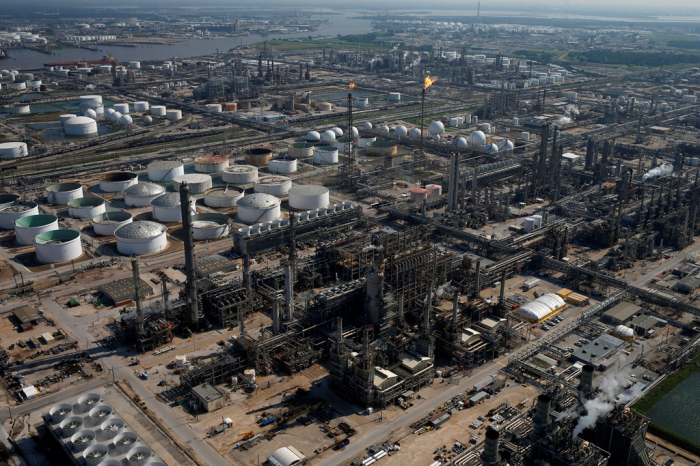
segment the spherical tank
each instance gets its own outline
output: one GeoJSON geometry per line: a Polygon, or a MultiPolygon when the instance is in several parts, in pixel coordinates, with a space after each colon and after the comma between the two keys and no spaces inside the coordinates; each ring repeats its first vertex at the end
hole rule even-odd
{"type": "Polygon", "coordinates": [[[266,167],[272,154],[272,150],[268,148],[264,147],[259,147],[255,148],[252,148],[247,151],[245,155],[245,162],[250,165],[258,167],[266,167]]]}
{"type": "Polygon", "coordinates": [[[81,116],[76,116],[65,121],[64,126],[65,135],[70,136],[83,137],[95,135],[97,134],[98,130],[96,121],[90,118],[81,116]]]}
{"type": "Polygon", "coordinates": [[[351,137],[355,140],[357,140],[359,136],[359,131],[354,125],[348,132],[348,134],[353,136],[351,137]]]}
{"type": "MultiPolygon", "coordinates": [[[[179,192],[162,194],[151,201],[153,217],[156,220],[167,223],[172,222],[182,222],[182,210],[179,192]]],[[[194,197],[190,197],[190,211],[191,215],[196,215],[196,200],[194,197]]]]}
{"type": "Polygon", "coordinates": [[[390,133],[390,128],[386,125],[382,125],[379,129],[379,131],[387,134],[390,133]]]}
{"type": "Polygon", "coordinates": [[[138,183],[138,177],[136,173],[130,172],[111,172],[100,176],[99,187],[102,192],[123,192],[125,189],[138,183]]]}
{"type": "Polygon", "coordinates": [[[244,195],[245,190],[243,188],[226,186],[226,187],[213,188],[206,191],[204,195],[204,203],[210,207],[223,208],[235,206],[237,203],[244,195]]]}
{"type": "Polygon", "coordinates": [[[79,231],[71,230],[55,230],[38,234],[34,239],[37,260],[42,263],[59,263],[71,261],[81,256],[83,252],[80,235],[79,231]]]}
{"type": "Polygon", "coordinates": [[[0,207],[0,229],[11,230],[14,228],[14,222],[20,218],[35,215],[39,213],[37,203],[29,201],[26,202],[22,201],[16,200],[12,202],[4,204],[0,207]]]}
{"type": "Polygon", "coordinates": [[[230,229],[230,217],[224,214],[210,213],[206,213],[192,216],[192,228],[193,238],[196,240],[216,239],[228,236],[230,229]]]}
{"type": "Polygon", "coordinates": [[[107,212],[93,217],[93,229],[96,234],[102,236],[112,236],[118,228],[133,222],[133,216],[131,213],[120,211],[115,211],[111,212],[107,212]]]}
{"type": "Polygon", "coordinates": [[[150,221],[137,221],[125,225],[119,228],[114,232],[117,239],[117,248],[120,253],[124,255],[142,255],[156,253],[166,248],[168,243],[167,236],[167,227],[158,223],[150,221]]]}
{"type": "Polygon", "coordinates": [[[491,153],[497,153],[498,151],[498,147],[497,145],[493,143],[490,143],[485,146],[484,147],[485,150],[491,153]]]}
{"type": "Polygon", "coordinates": [[[115,111],[120,113],[123,115],[127,114],[130,112],[128,103],[117,103],[119,104],[114,104],[113,109],[114,107],[115,111]]]}
{"type": "Polygon", "coordinates": [[[268,169],[270,173],[284,174],[293,173],[297,171],[297,159],[293,157],[283,156],[279,156],[271,159],[268,164],[268,169]]]}
{"type": "Polygon", "coordinates": [[[254,182],[258,177],[258,169],[256,166],[248,165],[233,165],[223,170],[222,177],[223,182],[235,184],[244,184],[254,182]]]}
{"type": "Polygon", "coordinates": [[[428,127],[429,132],[433,135],[442,135],[444,131],[444,125],[442,122],[438,121],[434,121],[429,124],[429,129],[428,127]]]}
{"type": "Polygon", "coordinates": [[[127,206],[136,207],[143,207],[150,206],[151,201],[162,194],[167,190],[162,186],[152,183],[140,183],[127,188],[123,191],[124,201],[127,206]]]}
{"type": "Polygon", "coordinates": [[[264,193],[279,196],[286,194],[292,186],[292,182],[290,178],[282,176],[264,176],[257,180],[254,185],[254,191],[257,193],[264,193]]]}
{"type": "Polygon", "coordinates": [[[156,105],[149,108],[152,116],[164,117],[166,114],[167,110],[165,106],[156,105]]]}
{"type": "Polygon", "coordinates": [[[486,142],[486,138],[485,134],[481,131],[472,131],[469,136],[468,140],[468,144],[471,146],[483,146],[486,142]]]}
{"type": "Polygon", "coordinates": [[[0,158],[5,159],[13,159],[22,157],[28,155],[28,147],[26,143],[22,142],[8,142],[4,143],[0,143],[0,158]]]}
{"type": "Polygon", "coordinates": [[[464,137],[460,137],[455,139],[455,145],[459,148],[466,148],[468,145],[467,141],[464,137]]]}
{"type": "Polygon", "coordinates": [[[326,207],[329,203],[329,189],[323,186],[317,185],[295,185],[289,191],[289,205],[295,209],[304,210],[318,209],[319,208],[326,207]]]}
{"type": "Polygon", "coordinates": [[[149,126],[153,124],[153,120],[151,116],[149,115],[145,115],[143,118],[143,123],[145,126],[149,126]]]}
{"type": "Polygon", "coordinates": [[[131,125],[133,121],[132,117],[129,115],[122,115],[119,119],[119,124],[125,126],[131,125]]]}
{"type": "Polygon", "coordinates": [[[202,173],[216,173],[224,171],[229,165],[229,161],[228,157],[217,155],[211,155],[199,157],[195,159],[195,171],[202,173]]]}
{"type": "Polygon", "coordinates": [[[176,177],[184,174],[184,165],[177,161],[158,161],[150,163],[147,167],[148,179],[153,182],[163,182],[172,181],[176,177]]]}
{"type": "Polygon", "coordinates": [[[166,110],[166,119],[170,121],[176,121],[181,119],[182,118],[182,114],[181,110],[166,110]]]}
{"type": "Polygon", "coordinates": [[[78,115],[72,114],[64,114],[59,116],[60,125],[63,127],[64,126],[66,121],[70,120],[70,119],[75,117],[78,115]]]}
{"type": "Polygon", "coordinates": [[[363,129],[367,130],[371,130],[373,127],[372,123],[370,122],[367,122],[363,123],[363,129]]]}
{"type": "Polygon", "coordinates": [[[115,111],[114,112],[107,115],[107,119],[111,121],[112,122],[117,123],[120,119],[122,116],[123,115],[119,112],[115,111]]]}
{"type": "Polygon", "coordinates": [[[333,131],[335,134],[336,138],[344,136],[342,135],[344,134],[342,129],[338,127],[334,127],[330,130],[333,131]]]}
{"type": "Polygon", "coordinates": [[[281,201],[277,198],[269,194],[261,193],[255,193],[243,197],[238,202],[238,220],[247,224],[254,224],[274,220],[280,218],[280,209],[281,201]]]}
{"type": "Polygon", "coordinates": [[[337,148],[333,146],[319,146],[314,149],[313,160],[315,164],[323,165],[326,164],[337,164],[339,152],[337,148]]]}
{"type": "Polygon", "coordinates": [[[41,215],[33,215],[20,218],[15,221],[15,236],[16,240],[19,245],[30,245],[38,234],[59,229],[57,216],[47,215],[39,214],[41,215]]]}
{"type": "Polygon", "coordinates": [[[69,215],[74,218],[91,218],[106,211],[104,199],[97,197],[83,197],[70,201],[68,204],[69,215]]]}
{"type": "Polygon", "coordinates": [[[134,111],[137,112],[144,112],[149,110],[149,103],[145,101],[141,101],[137,102],[134,102],[134,111]]]}
{"type": "Polygon", "coordinates": [[[47,187],[47,199],[50,204],[57,205],[66,205],[72,200],[84,197],[83,196],[83,191],[81,183],[59,183],[47,187]]]}
{"type": "Polygon", "coordinates": [[[321,136],[318,132],[314,131],[309,131],[306,136],[306,140],[310,142],[317,142],[321,140],[321,136]]]}
{"type": "Polygon", "coordinates": [[[202,174],[186,174],[175,177],[173,181],[175,190],[178,191],[182,182],[186,182],[192,194],[204,193],[204,192],[212,187],[212,178],[210,175],[202,174]]]}
{"type": "Polygon", "coordinates": [[[323,144],[328,145],[335,143],[336,139],[336,135],[333,131],[329,130],[325,131],[324,132],[321,139],[323,144]]]}
{"type": "Polygon", "coordinates": [[[404,137],[407,136],[408,132],[406,127],[402,125],[398,125],[394,130],[395,134],[400,137],[404,137]]]}

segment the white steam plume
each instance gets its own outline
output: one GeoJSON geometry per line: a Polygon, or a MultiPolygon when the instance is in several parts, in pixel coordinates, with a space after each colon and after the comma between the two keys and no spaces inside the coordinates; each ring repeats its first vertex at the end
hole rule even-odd
{"type": "Polygon", "coordinates": [[[566,116],[564,116],[557,121],[557,123],[563,125],[563,124],[567,124],[572,122],[572,119],[566,116]]]}
{"type": "Polygon", "coordinates": [[[665,164],[651,170],[642,176],[642,182],[644,182],[651,178],[667,175],[673,173],[673,166],[670,164],[665,164]]]}

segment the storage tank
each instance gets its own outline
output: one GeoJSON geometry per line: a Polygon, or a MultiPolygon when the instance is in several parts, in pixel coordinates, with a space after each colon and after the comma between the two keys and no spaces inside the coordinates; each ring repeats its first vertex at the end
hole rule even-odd
{"type": "Polygon", "coordinates": [[[134,69],[140,69],[141,67],[141,63],[138,61],[130,61],[129,64],[129,68],[134,69]]]}
{"type": "Polygon", "coordinates": [[[79,219],[86,218],[92,218],[97,215],[104,213],[106,209],[104,199],[90,196],[91,197],[84,197],[72,200],[68,204],[68,209],[70,217],[79,219]]]}
{"type": "Polygon", "coordinates": [[[150,107],[150,112],[152,116],[162,117],[166,117],[167,110],[165,106],[157,105],[155,105],[150,107]]]}
{"type": "Polygon", "coordinates": [[[235,184],[244,184],[254,182],[258,177],[258,169],[256,166],[248,165],[233,165],[223,170],[222,177],[223,182],[235,184]]]}
{"type": "Polygon", "coordinates": [[[152,183],[140,183],[123,190],[125,205],[132,207],[143,207],[150,206],[151,201],[166,191],[165,187],[152,183]]]}
{"type": "Polygon", "coordinates": [[[427,199],[431,199],[437,197],[439,197],[442,193],[442,186],[437,184],[430,184],[425,187],[426,191],[427,199]]]}
{"type": "Polygon", "coordinates": [[[335,143],[336,139],[336,133],[331,130],[326,130],[328,131],[324,131],[322,135],[321,140],[324,145],[331,145],[335,143]]]}
{"type": "Polygon", "coordinates": [[[212,178],[210,175],[202,174],[186,174],[175,177],[173,181],[175,190],[178,191],[182,182],[186,182],[189,187],[192,194],[196,194],[203,193],[212,187],[212,178]]]}
{"type": "Polygon", "coordinates": [[[54,230],[44,232],[36,235],[33,241],[35,246],[37,260],[42,263],[59,263],[71,261],[81,256],[83,252],[80,235],[79,231],[71,230],[54,230]]]}
{"type": "Polygon", "coordinates": [[[182,114],[181,110],[166,110],[166,119],[170,121],[176,121],[181,119],[182,118],[182,114]]]}
{"type": "Polygon", "coordinates": [[[38,88],[42,85],[42,81],[40,80],[27,80],[26,83],[27,88],[34,89],[38,88]]]}
{"type": "Polygon", "coordinates": [[[122,115],[120,112],[114,111],[113,112],[106,114],[106,118],[110,121],[114,123],[117,123],[121,117],[122,115]]]}
{"type": "Polygon", "coordinates": [[[281,201],[277,198],[269,194],[261,193],[255,193],[243,197],[238,202],[238,221],[248,224],[254,224],[279,219],[281,211],[280,209],[281,201]]]}
{"type": "Polygon", "coordinates": [[[271,159],[268,163],[268,171],[271,173],[278,173],[285,174],[292,173],[297,171],[297,160],[295,157],[287,156],[280,156],[271,159]]]}
{"type": "Polygon", "coordinates": [[[222,172],[225,168],[229,166],[229,161],[228,157],[224,156],[216,155],[207,155],[195,159],[195,171],[202,173],[215,173],[222,172]]]}
{"type": "Polygon", "coordinates": [[[342,129],[338,127],[334,127],[330,129],[335,133],[336,138],[344,136],[342,135],[344,134],[342,129]]]}
{"type": "Polygon", "coordinates": [[[4,107],[4,111],[9,114],[29,114],[31,110],[30,106],[25,104],[11,104],[4,107]]]}
{"type": "Polygon", "coordinates": [[[254,185],[254,191],[257,193],[264,193],[279,196],[286,194],[292,186],[292,181],[289,177],[271,175],[262,177],[257,180],[254,185]]]}
{"type": "Polygon", "coordinates": [[[79,97],[79,106],[80,106],[93,103],[103,104],[103,99],[101,95],[84,95],[79,97]]]}
{"type": "Polygon", "coordinates": [[[410,201],[413,202],[418,203],[422,203],[426,198],[427,200],[427,190],[422,188],[414,188],[410,190],[410,201]]]}
{"type": "Polygon", "coordinates": [[[93,217],[93,229],[96,235],[103,236],[112,236],[117,229],[133,221],[133,216],[131,213],[120,211],[114,211],[108,212],[93,217]]]}
{"type": "Polygon", "coordinates": [[[543,219],[541,215],[533,215],[532,217],[534,220],[534,226],[537,228],[541,228],[542,226],[542,219],[543,219]]]}
{"type": "Polygon", "coordinates": [[[128,103],[117,103],[119,104],[114,104],[113,107],[115,111],[120,113],[123,115],[129,114],[130,111],[128,103]]]}
{"type": "Polygon", "coordinates": [[[47,189],[47,199],[50,204],[57,205],[65,205],[72,200],[84,197],[83,196],[83,191],[81,183],[59,183],[49,186],[47,189]]]}
{"type": "Polygon", "coordinates": [[[363,123],[363,129],[366,130],[370,130],[374,127],[373,126],[371,122],[367,122],[363,123]]]}
{"type": "Polygon", "coordinates": [[[313,144],[308,143],[301,141],[303,142],[296,142],[292,144],[288,145],[287,150],[288,154],[295,157],[302,158],[310,157],[314,154],[315,148],[313,144]]]}
{"type": "Polygon", "coordinates": [[[402,125],[398,125],[394,130],[395,134],[399,137],[403,137],[407,136],[408,132],[407,128],[406,127],[402,125]]]}
{"type": "Polygon", "coordinates": [[[535,226],[535,219],[531,217],[526,217],[524,220],[524,230],[527,234],[528,233],[534,230],[535,226]]]}
{"type": "Polygon", "coordinates": [[[143,118],[143,123],[145,126],[149,126],[153,124],[153,120],[151,116],[149,115],[145,115],[143,118]]]}
{"type": "Polygon", "coordinates": [[[204,192],[204,204],[210,207],[221,208],[232,207],[236,205],[238,201],[244,196],[244,189],[242,188],[230,186],[213,188],[204,192]]]}
{"type": "Polygon", "coordinates": [[[13,159],[22,157],[28,155],[28,148],[26,143],[22,142],[8,142],[4,143],[0,143],[0,158],[5,159],[13,159]]]}
{"type": "Polygon", "coordinates": [[[409,133],[409,137],[413,139],[419,139],[421,136],[421,129],[419,128],[412,128],[409,133]]]}
{"type": "Polygon", "coordinates": [[[430,123],[428,128],[429,132],[433,135],[442,135],[444,131],[444,125],[442,122],[438,121],[434,121],[430,123]]]}
{"type": "Polygon", "coordinates": [[[26,89],[26,83],[24,82],[15,82],[11,83],[8,83],[8,88],[12,90],[22,90],[26,89]]]}
{"type": "Polygon", "coordinates": [[[142,255],[156,253],[166,248],[168,244],[167,235],[167,227],[158,223],[150,221],[138,221],[124,225],[115,231],[115,235],[117,239],[117,248],[119,252],[124,255],[142,255]]]}
{"type": "Polygon", "coordinates": [[[530,139],[530,133],[528,132],[521,132],[521,140],[525,141],[529,141],[530,139]]]}
{"type": "Polygon", "coordinates": [[[97,118],[97,114],[95,110],[93,109],[88,109],[84,112],[84,116],[91,119],[96,120],[97,118]]]}
{"type": "Polygon", "coordinates": [[[119,119],[118,123],[123,126],[128,126],[132,124],[133,122],[133,120],[131,116],[129,115],[122,115],[119,119]]]}
{"type": "Polygon", "coordinates": [[[204,109],[208,112],[214,113],[218,113],[222,112],[222,105],[220,104],[206,104],[204,109]]]}
{"type": "Polygon", "coordinates": [[[76,116],[65,121],[64,126],[64,131],[66,136],[85,137],[97,135],[98,129],[96,121],[90,118],[82,116],[76,116]]]}
{"type": "Polygon", "coordinates": [[[145,101],[137,101],[139,102],[134,102],[134,111],[137,112],[144,112],[149,110],[149,103],[145,101]]]}
{"type": "Polygon", "coordinates": [[[229,235],[231,218],[228,215],[215,213],[203,213],[205,214],[193,215],[192,218],[192,230],[194,240],[218,239],[229,235]]]}
{"type": "MultiPolygon", "coordinates": [[[[167,223],[172,222],[182,222],[182,212],[179,192],[162,194],[151,201],[153,217],[156,220],[167,223]]],[[[196,213],[196,200],[194,197],[190,197],[190,213],[194,216],[196,213]]]]}
{"type": "Polygon", "coordinates": [[[316,209],[327,206],[329,203],[329,189],[323,186],[317,185],[295,185],[289,191],[289,203],[290,207],[300,210],[307,210],[316,209]]]}
{"type": "Polygon", "coordinates": [[[392,102],[399,102],[401,99],[401,94],[398,92],[390,92],[388,98],[389,101],[392,102]]]}
{"type": "Polygon", "coordinates": [[[258,167],[266,167],[273,152],[268,148],[262,147],[258,147],[256,148],[252,148],[247,151],[245,155],[245,162],[250,165],[258,167]]]}
{"type": "Polygon", "coordinates": [[[320,165],[331,164],[337,164],[339,160],[339,152],[337,148],[333,146],[319,146],[314,148],[313,155],[313,162],[320,165]]]}
{"type": "Polygon", "coordinates": [[[162,182],[173,181],[178,176],[184,175],[184,166],[181,162],[175,161],[158,161],[150,163],[147,167],[148,179],[153,182],[162,182]]]}
{"type": "Polygon", "coordinates": [[[59,115],[59,119],[61,127],[64,127],[66,121],[70,120],[70,119],[75,117],[78,115],[72,114],[62,114],[64,115],[59,115]]]}
{"type": "Polygon", "coordinates": [[[318,110],[321,111],[331,111],[332,109],[332,104],[329,102],[322,102],[318,104],[318,110]]]}
{"type": "Polygon", "coordinates": [[[111,172],[100,176],[99,187],[102,192],[112,193],[125,191],[125,189],[138,183],[138,174],[131,172],[111,172]]]}

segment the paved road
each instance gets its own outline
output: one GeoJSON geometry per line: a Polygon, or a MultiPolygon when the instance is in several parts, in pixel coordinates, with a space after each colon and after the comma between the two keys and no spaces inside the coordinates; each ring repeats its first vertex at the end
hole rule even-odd
{"type": "Polygon", "coordinates": [[[694,253],[700,251],[700,241],[692,247],[683,251],[676,252],[674,257],[668,260],[664,263],[648,272],[635,281],[631,283],[631,285],[640,287],[645,285],[649,281],[657,275],[664,271],[668,270],[677,266],[684,260],[693,256],[694,253]]]}

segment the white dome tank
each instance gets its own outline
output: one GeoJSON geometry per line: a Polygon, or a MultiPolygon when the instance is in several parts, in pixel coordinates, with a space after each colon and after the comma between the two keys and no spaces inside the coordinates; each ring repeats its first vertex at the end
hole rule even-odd
{"type": "Polygon", "coordinates": [[[382,125],[379,129],[379,131],[384,133],[389,134],[390,132],[390,128],[386,125],[382,125]]]}
{"type": "Polygon", "coordinates": [[[206,156],[199,157],[195,159],[195,171],[202,173],[216,173],[224,171],[229,165],[229,161],[228,157],[224,156],[216,155],[210,155],[206,156]]]}
{"type": "Polygon", "coordinates": [[[459,148],[466,148],[468,145],[467,141],[464,137],[460,137],[455,139],[455,145],[459,148]]]}
{"type": "Polygon", "coordinates": [[[316,131],[309,131],[306,136],[306,140],[310,142],[317,142],[321,140],[321,135],[316,131]]]}
{"type": "Polygon", "coordinates": [[[156,253],[166,248],[168,243],[167,236],[167,227],[158,223],[150,221],[138,221],[127,224],[121,227],[114,232],[117,239],[117,248],[120,253],[124,255],[142,255],[156,253]]]}
{"type": "Polygon", "coordinates": [[[152,116],[162,117],[166,117],[167,110],[165,106],[157,105],[155,105],[150,107],[150,112],[152,116]]]}
{"type": "Polygon", "coordinates": [[[315,147],[313,155],[313,162],[320,165],[331,164],[337,164],[339,160],[339,152],[337,148],[333,146],[319,146],[315,147]]]}
{"type": "Polygon", "coordinates": [[[513,142],[509,140],[505,139],[507,140],[502,140],[498,142],[497,146],[498,146],[499,151],[512,151],[514,148],[513,142]]]}
{"type": "Polygon", "coordinates": [[[22,142],[8,142],[4,143],[0,143],[0,158],[5,159],[13,159],[23,157],[28,155],[28,147],[26,143],[22,142]]]}
{"type": "Polygon", "coordinates": [[[293,208],[300,210],[308,210],[326,207],[329,203],[329,189],[323,186],[317,185],[295,185],[289,191],[289,205],[293,208]]]}
{"type": "Polygon", "coordinates": [[[74,230],[54,230],[38,234],[34,239],[37,260],[42,263],[61,263],[70,261],[78,258],[83,254],[80,233],[74,230]]]}
{"type": "Polygon", "coordinates": [[[133,122],[133,120],[131,116],[129,115],[122,115],[119,119],[119,124],[125,126],[131,125],[133,122]]]}
{"type": "Polygon", "coordinates": [[[338,138],[343,136],[343,134],[344,134],[342,129],[338,127],[334,127],[330,130],[333,131],[337,139],[338,138]]]}
{"type": "Polygon", "coordinates": [[[178,176],[184,175],[184,165],[177,161],[158,161],[150,163],[147,167],[148,179],[153,182],[162,182],[173,181],[178,176]]]}
{"type": "Polygon", "coordinates": [[[244,184],[254,182],[258,177],[258,168],[251,165],[233,165],[223,170],[222,177],[223,182],[235,184],[244,184]]]}
{"type": "Polygon", "coordinates": [[[407,136],[408,132],[407,128],[406,127],[402,125],[398,125],[394,130],[395,134],[399,137],[403,137],[407,136]]]}
{"type": "Polygon", "coordinates": [[[134,102],[134,111],[137,112],[144,112],[149,110],[149,103],[145,101],[141,101],[137,102],[134,102]]]}
{"type": "Polygon", "coordinates": [[[193,238],[198,241],[203,240],[223,238],[229,235],[231,218],[227,215],[214,213],[206,213],[192,216],[192,226],[193,238]]]}
{"type": "Polygon", "coordinates": [[[390,92],[388,96],[388,100],[391,102],[399,102],[401,99],[401,94],[398,92],[390,92]]]}
{"type": "Polygon", "coordinates": [[[72,114],[62,114],[64,115],[59,115],[60,126],[64,127],[66,121],[70,120],[70,119],[75,117],[78,115],[72,114]]]}
{"type": "Polygon", "coordinates": [[[95,120],[97,119],[97,114],[95,110],[93,109],[87,109],[84,114],[85,117],[95,120]]]}
{"type": "Polygon", "coordinates": [[[129,187],[138,183],[138,174],[131,172],[111,172],[100,176],[99,185],[101,191],[107,193],[121,192],[129,187]]]}
{"type": "Polygon", "coordinates": [[[421,132],[420,128],[412,128],[409,133],[409,137],[413,139],[419,139],[421,136],[421,132]]]}
{"type": "Polygon", "coordinates": [[[84,197],[83,194],[82,184],[78,183],[59,183],[49,186],[47,189],[47,199],[50,204],[57,205],[67,205],[72,200],[84,197]]]}
{"type": "Polygon", "coordinates": [[[125,205],[132,207],[143,207],[150,206],[151,201],[162,194],[167,190],[162,186],[152,183],[140,183],[123,190],[125,205]]]}
{"type": "Polygon", "coordinates": [[[81,116],[76,116],[65,121],[64,126],[64,131],[67,136],[85,137],[90,136],[97,135],[98,129],[96,121],[90,118],[81,116]]]}
{"type": "Polygon", "coordinates": [[[373,126],[371,122],[367,122],[363,123],[363,129],[366,130],[370,130],[374,127],[373,126]]]}
{"type": "Polygon", "coordinates": [[[433,121],[429,124],[428,131],[433,135],[442,135],[444,131],[444,125],[442,122],[438,121],[433,121]]]}
{"type": "Polygon", "coordinates": [[[69,215],[73,218],[81,219],[86,218],[92,218],[97,215],[104,213],[106,211],[105,202],[103,198],[89,196],[76,199],[73,200],[68,203],[68,207],[69,215]]]}
{"type": "Polygon", "coordinates": [[[176,121],[182,119],[182,112],[183,111],[175,109],[177,110],[166,110],[166,119],[170,121],[176,121]]]}
{"type": "Polygon", "coordinates": [[[127,103],[117,103],[119,104],[114,104],[113,109],[114,107],[115,112],[119,112],[123,115],[129,114],[130,110],[129,109],[129,104],[127,103]]]}
{"type": "MultiPolygon", "coordinates": [[[[166,223],[182,221],[182,214],[180,196],[179,192],[162,194],[151,201],[153,217],[155,220],[166,223]]],[[[190,211],[191,215],[196,215],[196,200],[194,197],[190,197],[190,211]]]]}
{"type": "Polygon", "coordinates": [[[323,144],[327,145],[331,145],[335,143],[336,139],[336,134],[332,130],[328,130],[323,133],[321,140],[323,144]]]}
{"type": "Polygon", "coordinates": [[[290,178],[282,176],[276,176],[265,176],[258,179],[254,185],[254,191],[257,193],[264,193],[279,196],[286,194],[292,186],[292,181],[290,178]]]}
{"type": "Polygon", "coordinates": [[[173,181],[175,190],[179,191],[181,183],[186,182],[192,194],[196,194],[203,193],[212,187],[212,178],[210,175],[202,174],[186,174],[175,177],[173,181]]]}
{"type": "Polygon", "coordinates": [[[483,146],[486,142],[486,138],[485,134],[481,131],[472,131],[469,136],[468,140],[468,144],[471,146],[483,146]]]}
{"type": "Polygon", "coordinates": [[[226,187],[220,187],[207,190],[204,194],[204,204],[210,207],[221,208],[232,207],[236,205],[238,201],[244,196],[244,189],[238,187],[228,186],[226,187]]]}
{"type": "Polygon", "coordinates": [[[129,223],[133,223],[133,216],[131,213],[120,211],[113,211],[111,212],[107,212],[93,217],[93,229],[96,235],[103,236],[113,236],[117,229],[129,223]]]}
{"type": "Polygon", "coordinates": [[[297,159],[293,157],[283,156],[273,158],[269,161],[268,166],[268,171],[271,173],[284,174],[293,173],[297,171],[297,159]]]}
{"type": "Polygon", "coordinates": [[[255,193],[243,197],[238,202],[238,221],[248,224],[255,224],[274,220],[279,218],[281,213],[280,207],[281,201],[277,198],[269,194],[261,193],[255,193]]]}

